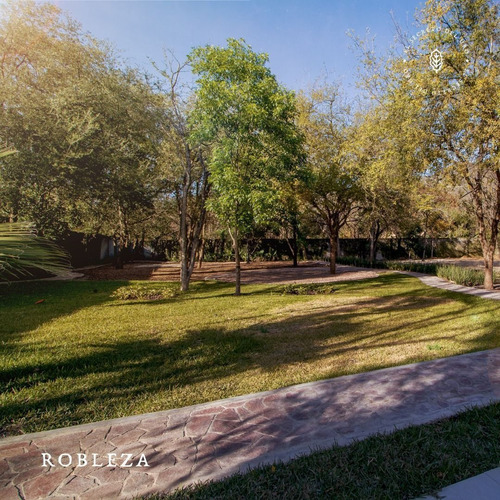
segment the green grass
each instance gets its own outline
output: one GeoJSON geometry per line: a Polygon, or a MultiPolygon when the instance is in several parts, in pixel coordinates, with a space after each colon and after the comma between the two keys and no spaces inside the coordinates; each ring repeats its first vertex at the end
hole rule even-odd
{"type": "Polygon", "coordinates": [[[469,410],[453,417],[430,424],[397,431],[391,434],[374,436],[346,447],[335,447],[296,459],[286,464],[280,463],[257,468],[245,474],[238,474],[220,482],[203,484],[182,489],[168,496],[154,495],[150,499],[190,500],[291,498],[296,499],[410,499],[439,490],[446,486],[500,466],[500,403],[483,408],[469,410]]]}
{"type": "MultiPolygon", "coordinates": [[[[500,306],[498,302],[427,287],[413,277],[388,273],[375,279],[336,284],[334,293],[315,295],[290,295],[282,293],[284,287],[257,285],[243,287],[244,296],[234,297],[232,284],[210,282],[194,283],[190,292],[160,300],[120,300],[112,294],[127,282],[44,282],[18,283],[0,286],[0,425],[3,434],[30,432],[173,408],[315,380],[497,347],[500,343],[500,306]]],[[[153,289],[157,297],[158,282],[130,283],[153,289]]]]}

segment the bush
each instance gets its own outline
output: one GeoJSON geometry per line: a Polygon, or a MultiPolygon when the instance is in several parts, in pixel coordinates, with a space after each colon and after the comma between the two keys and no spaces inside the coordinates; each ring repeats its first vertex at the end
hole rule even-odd
{"type": "Polygon", "coordinates": [[[177,291],[171,287],[165,286],[160,287],[156,286],[153,287],[141,285],[130,285],[121,287],[114,291],[111,296],[114,298],[121,300],[160,300],[173,297],[177,295],[177,291]]]}
{"type": "Polygon", "coordinates": [[[437,265],[432,263],[412,262],[387,261],[385,264],[387,269],[401,271],[407,271],[428,274],[436,275],[437,265]]]}
{"type": "Polygon", "coordinates": [[[484,284],[484,271],[481,270],[451,265],[441,265],[437,267],[437,276],[463,286],[476,286],[484,284]]]}
{"type": "Polygon", "coordinates": [[[418,272],[428,274],[436,274],[436,264],[431,263],[413,262],[391,261],[375,261],[372,266],[369,261],[355,257],[340,257],[336,259],[339,264],[350,265],[358,267],[377,268],[401,271],[405,271],[418,272]]]}
{"type": "Polygon", "coordinates": [[[322,295],[331,294],[336,291],[333,284],[314,284],[293,284],[285,285],[282,290],[282,295],[322,295]]]}
{"type": "MultiPolygon", "coordinates": [[[[340,257],[336,259],[339,264],[350,265],[358,267],[370,267],[386,269],[398,271],[407,271],[433,275],[437,276],[463,286],[478,286],[484,284],[484,271],[476,269],[453,265],[441,265],[433,263],[392,261],[375,261],[372,266],[369,261],[355,257],[340,257]]],[[[494,281],[500,280],[500,273],[494,274],[494,281]]]]}

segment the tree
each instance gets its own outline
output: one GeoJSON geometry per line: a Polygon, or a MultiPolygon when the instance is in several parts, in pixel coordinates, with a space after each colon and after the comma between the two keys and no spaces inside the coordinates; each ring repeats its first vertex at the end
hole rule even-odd
{"type": "Polygon", "coordinates": [[[357,122],[352,134],[352,144],[355,161],[355,168],[358,173],[361,192],[361,220],[366,224],[370,242],[369,260],[372,266],[376,256],[378,240],[384,232],[390,229],[399,231],[412,215],[413,198],[417,196],[420,177],[414,171],[406,160],[404,153],[405,149],[398,131],[394,129],[394,121],[386,109],[380,106],[376,106],[367,109],[357,117],[357,122]]]}
{"type": "Polygon", "coordinates": [[[80,209],[82,213],[82,225],[87,232],[99,232],[114,237],[117,251],[115,266],[123,268],[125,254],[132,240],[134,227],[139,227],[153,215],[155,199],[163,187],[158,164],[158,157],[162,139],[161,123],[163,110],[161,100],[135,70],[127,69],[123,70],[114,68],[101,76],[99,86],[85,96],[88,109],[92,112],[96,130],[91,142],[92,152],[82,161],[78,163],[78,180],[75,184],[75,193],[81,193],[80,209]]]}
{"type": "Polygon", "coordinates": [[[160,108],[157,97],[138,72],[128,68],[122,69],[109,48],[82,32],[81,27],[55,6],[28,1],[18,4],[10,2],[3,6],[5,16],[0,23],[0,136],[19,151],[17,155],[0,160],[0,214],[11,221],[22,220],[32,221],[42,236],[61,237],[70,229],[93,233],[99,232],[115,237],[117,251],[117,267],[123,266],[123,252],[130,244],[132,229],[151,216],[154,197],[158,189],[156,177],[156,152],[160,142],[159,129],[160,108]]]}
{"type": "Polygon", "coordinates": [[[330,251],[330,274],[336,274],[336,257],[340,230],[346,223],[361,195],[357,174],[352,162],[352,152],[349,140],[349,108],[342,103],[339,88],[330,84],[326,84],[312,90],[309,95],[302,94],[299,103],[299,124],[305,137],[306,160],[310,174],[309,182],[303,185],[302,196],[316,217],[318,222],[328,236],[330,251]]]}
{"type": "Polygon", "coordinates": [[[17,155],[4,159],[0,165],[0,214],[12,221],[21,219],[34,221],[42,233],[59,234],[67,228],[72,211],[67,209],[74,198],[74,193],[70,193],[77,161],[84,157],[89,148],[88,140],[95,130],[92,115],[86,107],[78,105],[81,95],[80,89],[89,87],[87,82],[106,67],[106,54],[103,47],[89,37],[82,34],[78,25],[64,16],[58,8],[49,4],[21,3],[9,2],[1,6],[0,33],[0,137],[19,151],[17,155]]]}
{"type": "Polygon", "coordinates": [[[164,99],[165,115],[163,130],[163,138],[160,159],[170,192],[174,195],[176,201],[178,216],[181,269],[180,273],[181,291],[187,291],[196,260],[202,241],[202,234],[204,229],[207,209],[206,204],[210,191],[209,174],[206,161],[206,152],[202,146],[191,140],[191,132],[188,119],[191,106],[189,100],[190,95],[183,92],[181,77],[188,63],[181,63],[171,54],[166,56],[165,67],[161,69],[157,68],[166,83],[159,85],[164,99]]]}
{"type": "Polygon", "coordinates": [[[500,99],[498,52],[499,34],[498,4],[487,0],[428,0],[419,17],[420,27],[419,35],[409,40],[399,31],[405,47],[404,55],[393,55],[384,71],[373,73],[371,79],[381,90],[378,94],[384,105],[399,111],[393,115],[400,135],[421,160],[420,169],[423,175],[435,174],[439,178],[461,188],[472,200],[483,254],[485,274],[484,288],[493,289],[493,260],[498,238],[500,218],[500,171],[498,154],[500,131],[498,116],[498,103],[500,99]]]}
{"type": "Polygon", "coordinates": [[[241,273],[240,258],[240,239],[253,225],[267,223],[275,214],[275,202],[278,198],[281,185],[296,176],[301,166],[301,139],[294,122],[296,111],[294,95],[279,84],[266,65],[269,57],[265,54],[257,54],[242,40],[229,39],[226,47],[205,46],[194,49],[189,57],[194,72],[197,76],[196,103],[192,118],[194,131],[193,140],[210,145],[209,168],[213,195],[208,205],[228,228],[233,244],[235,257],[236,295],[240,294],[241,273]]]}

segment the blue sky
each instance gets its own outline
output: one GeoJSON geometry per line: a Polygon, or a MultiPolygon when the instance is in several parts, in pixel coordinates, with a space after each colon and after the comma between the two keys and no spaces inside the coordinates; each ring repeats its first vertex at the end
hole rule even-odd
{"type": "Polygon", "coordinates": [[[369,27],[371,35],[376,35],[377,45],[381,50],[388,47],[393,39],[395,29],[389,11],[409,33],[415,29],[412,24],[414,11],[423,2],[415,0],[241,0],[217,0],[100,1],[56,0],[57,4],[82,24],[83,28],[98,38],[110,41],[129,64],[151,69],[148,57],[161,62],[163,48],[172,49],[180,60],[195,46],[209,44],[223,45],[228,37],[244,38],[255,51],[269,53],[271,71],[288,87],[296,90],[306,87],[326,74],[329,79],[341,82],[351,98],[357,93],[354,87],[357,63],[355,53],[349,48],[352,43],[346,34],[349,29],[362,36],[369,27]]]}

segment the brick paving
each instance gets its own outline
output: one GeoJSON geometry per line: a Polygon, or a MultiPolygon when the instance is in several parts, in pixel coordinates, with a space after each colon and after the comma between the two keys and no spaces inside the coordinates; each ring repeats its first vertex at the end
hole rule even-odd
{"type": "Polygon", "coordinates": [[[449,416],[473,405],[483,405],[500,400],[500,348],[491,350],[305,384],[173,410],[7,438],[0,440],[0,496],[2,500],[19,499],[85,499],[130,498],[154,492],[171,490],[200,480],[217,479],[262,463],[284,460],[336,443],[343,445],[377,432],[384,432],[449,416]],[[50,453],[53,466],[42,466],[42,453],[50,453]],[[125,453],[132,454],[132,467],[127,467],[120,456],[125,453]],[[108,452],[117,454],[116,465],[109,466],[108,452]],[[138,464],[142,453],[148,464],[138,464]]]}

